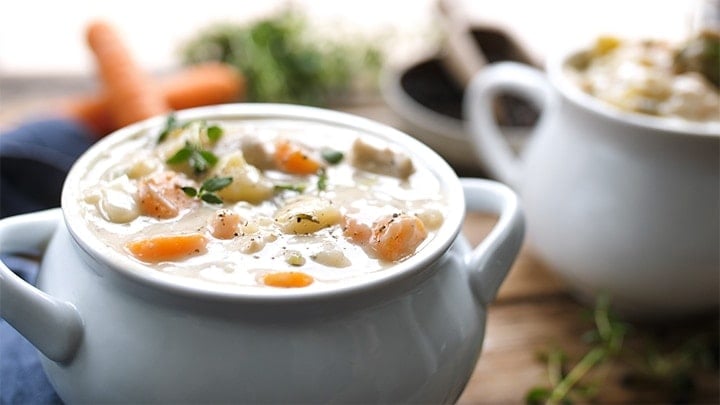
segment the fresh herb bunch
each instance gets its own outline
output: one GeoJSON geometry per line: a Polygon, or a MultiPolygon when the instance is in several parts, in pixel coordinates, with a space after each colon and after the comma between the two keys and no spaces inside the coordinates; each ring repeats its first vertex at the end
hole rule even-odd
{"type": "Polygon", "coordinates": [[[247,100],[258,102],[283,102],[322,106],[327,105],[332,98],[338,97],[351,89],[356,81],[375,81],[382,62],[382,52],[376,46],[353,39],[353,43],[336,41],[325,41],[312,37],[306,17],[291,7],[267,18],[245,24],[221,23],[207,27],[184,45],[180,50],[184,64],[193,64],[208,61],[221,61],[236,67],[247,79],[248,87],[247,100]]]}

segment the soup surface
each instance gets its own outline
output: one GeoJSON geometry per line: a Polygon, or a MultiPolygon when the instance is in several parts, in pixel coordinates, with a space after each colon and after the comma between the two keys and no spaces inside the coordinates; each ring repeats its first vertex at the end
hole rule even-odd
{"type": "Polygon", "coordinates": [[[717,82],[720,71],[718,50],[720,46],[717,33],[706,33],[683,44],[674,44],[659,40],[624,40],[613,37],[600,37],[592,48],[575,56],[569,60],[567,72],[582,90],[625,111],[634,112],[663,117],[671,117],[700,122],[720,122],[720,89],[717,82]]]}
{"type": "Polygon", "coordinates": [[[106,244],[155,271],[217,283],[279,288],[308,287],[355,279],[365,274],[378,272],[413,255],[429,241],[444,221],[445,200],[438,179],[396,145],[353,129],[291,120],[203,121],[178,122],[170,115],[163,132],[147,131],[134,135],[96,159],[81,180],[81,211],[91,230],[106,244]]]}

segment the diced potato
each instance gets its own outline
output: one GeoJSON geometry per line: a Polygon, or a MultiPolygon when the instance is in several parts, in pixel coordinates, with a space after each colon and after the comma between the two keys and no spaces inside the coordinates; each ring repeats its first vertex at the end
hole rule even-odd
{"type": "Polygon", "coordinates": [[[345,255],[341,250],[330,245],[328,246],[324,246],[324,248],[312,256],[311,257],[314,261],[320,264],[327,266],[341,268],[350,266],[351,262],[345,255]]]}
{"type": "Polygon", "coordinates": [[[322,229],[339,223],[341,219],[340,211],[334,206],[330,200],[311,195],[302,195],[293,199],[287,204],[276,212],[275,217],[276,222],[284,233],[291,234],[310,234],[322,229]]]}
{"type": "Polygon", "coordinates": [[[302,253],[296,250],[289,250],[285,252],[284,256],[286,263],[287,263],[293,266],[301,266],[305,264],[306,260],[302,254],[302,253]]]}
{"type": "Polygon", "coordinates": [[[228,202],[246,201],[255,204],[259,203],[272,197],[274,190],[274,186],[269,180],[265,179],[259,170],[245,161],[242,152],[238,151],[225,156],[219,161],[214,170],[214,174],[219,177],[233,177],[232,183],[226,187],[218,191],[217,194],[223,201],[228,202]]]}
{"type": "Polygon", "coordinates": [[[136,189],[127,176],[122,176],[110,182],[100,190],[99,197],[95,200],[99,211],[104,218],[109,221],[115,223],[128,223],[136,218],[141,214],[135,197],[136,189]]]}
{"type": "Polygon", "coordinates": [[[143,157],[135,160],[131,165],[127,171],[127,176],[132,179],[138,179],[148,175],[154,171],[161,167],[161,162],[154,158],[143,157]]]}
{"type": "Polygon", "coordinates": [[[266,245],[266,241],[262,236],[258,235],[245,235],[238,238],[238,243],[237,247],[240,252],[247,254],[251,254],[256,253],[262,250],[266,245]]]}

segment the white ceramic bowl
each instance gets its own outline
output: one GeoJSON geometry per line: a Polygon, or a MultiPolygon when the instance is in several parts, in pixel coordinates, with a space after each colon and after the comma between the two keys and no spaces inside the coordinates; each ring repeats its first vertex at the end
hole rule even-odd
{"type": "Polygon", "coordinates": [[[513,63],[505,63],[486,68],[474,78],[469,88],[466,109],[478,157],[487,163],[494,177],[516,189],[523,198],[528,218],[528,243],[540,257],[568,281],[581,298],[592,300],[597,294],[610,294],[617,311],[625,316],[659,320],[718,310],[720,279],[720,123],[697,123],[624,112],[583,93],[563,72],[565,62],[572,51],[550,58],[545,72],[513,63]],[[496,93],[512,91],[536,103],[542,110],[541,119],[519,156],[515,155],[493,122],[491,101],[496,93]]]}
{"type": "Polygon", "coordinates": [[[97,143],[76,162],[64,185],[62,208],[0,220],[0,245],[4,254],[40,248],[45,254],[36,287],[29,285],[0,264],[1,315],[39,349],[46,372],[59,395],[68,403],[297,403],[350,402],[359,403],[452,402],[460,395],[480,354],[485,331],[486,305],[493,299],[523,241],[523,218],[515,194],[500,183],[476,179],[460,179],[435,152],[403,133],[368,120],[341,113],[306,107],[264,104],[244,104],[207,107],[179,112],[178,119],[273,120],[291,119],[354,129],[400,144],[442,180],[449,203],[445,222],[431,243],[414,256],[367,280],[331,290],[251,290],[201,286],[150,270],[105,246],[91,234],[77,208],[79,179],[91,164],[125,139],[140,131],[161,129],[165,118],[157,117],[120,130],[97,143]],[[501,218],[489,236],[473,249],[459,233],[466,207],[498,214],[501,218]]]}

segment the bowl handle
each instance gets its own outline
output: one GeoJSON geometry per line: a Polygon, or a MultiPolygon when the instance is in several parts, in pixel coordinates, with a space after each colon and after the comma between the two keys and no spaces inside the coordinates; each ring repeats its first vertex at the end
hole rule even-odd
{"type": "MultiPolygon", "coordinates": [[[[72,304],[52,297],[26,282],[10,270],[4,262],[0,261],[0,316],[4,319],[48,358],[57,362],[66,363],[72,360],[82,338],[83,330],[80,315],[72,304]]],[[[39,212],[0,219],[0,253],[34,253],[44,250],[62,219],[62,211],[58,208],[39,212]]]]}
{"type": "Polygon", "coordinates": [[[536,135],[543,120],[553,108],[554,93],[544,73],[536,68],[514,62],[500,62],[484,67],[474,76],[467,89],[463,104],[463,112],[466,119],[467,131],[471,137],[477,155],[492,176],[517,190],[521,179],[523,162],[514,152],[507,140],[502,134],[495,119],[494,102],[496,97],[504,93],[510,93],[521,97],[533,103],[541,112],[541,120],[535,126],[530,137],[536,135]]]}
{"type": "Polygon", "coordinates": [[[525,221],[518,197],[511,189],[504,185],[494,181],[479,179],[461,179],[464,190],[466,203],[469,210],[490,213],[499,215],[498,221],[486,238],[465,257],[465,266],[471,270],[470,281],[476,295],[482,303],[489,304],[495,297],[498,290],[515,260],[522,245],[525,231],[525,221]]]}

